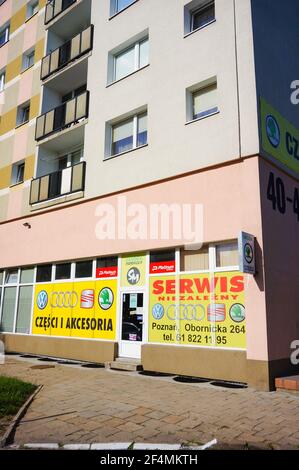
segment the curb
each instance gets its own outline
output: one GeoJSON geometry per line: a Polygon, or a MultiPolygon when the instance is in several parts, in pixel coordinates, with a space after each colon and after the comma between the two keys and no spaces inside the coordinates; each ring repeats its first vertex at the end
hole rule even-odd
{"type": "Polygon", "coordinates": [[[217,444],[217,439],[213,439],[212,441],[200,446],[187,446],[182,444],[136,443],[104,443],[82,444],[68,444],[61,446],[57,443],[29,443],[22,446],[11,446],[11,448],[16,449],[23,448],[31,450],[73,450],[82,450],[89,451],[87,450],[105,451],[128,450],[158,450],[171,451],[186,450],[199,451],[208,449],[217,444]]]}
{"type": "Polygon", "coordinates": [[[43,385],[41,385],[37,387],[37,388],[20,409],[11,422],[0,442],[0,449],[3,448],[7,446],[11,443],[15,430],[21,420],[27,411],[27,410],[36,396],[40,391],[43,387],[43,385]]]}

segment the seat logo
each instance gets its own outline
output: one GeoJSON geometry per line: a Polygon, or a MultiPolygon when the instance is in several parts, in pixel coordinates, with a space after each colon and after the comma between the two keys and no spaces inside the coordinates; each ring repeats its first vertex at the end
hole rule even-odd
{"type": "Polygon", "coordinates": [[[44,310],[47,307],[48,303],[48,295],[46,291],[40,291],[37,297],[37,305],[40,310],[44,310]]]}
{"type": "Polygon", "coordinates": [[[81,301],[80,305],[82,309],[92,309],[94,306],[94,290],[83,290],[81,294],[81,301]]]}
{"type": "Polygon", "coordinates": [[[190,304],[181,304],[177,305],[173,304],[168,307],[166,313],[169,320],[176,321],[180,320],[183,321],[202,321],[205,317],[205,309],[203,305],[199,304],[194,305],[190,304]]]}
{"type": "Polygon", "coordinates": [[[65,292],[53,292],[51,296],[51,304],[52,308],[75,308],[78,304],[78,294],[74,291],[67,291],[65,292]]]}

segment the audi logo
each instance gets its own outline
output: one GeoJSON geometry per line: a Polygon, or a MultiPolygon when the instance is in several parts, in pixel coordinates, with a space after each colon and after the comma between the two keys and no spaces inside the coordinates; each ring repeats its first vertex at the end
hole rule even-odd
{"type": "Polygon", "coordinates": [[[78,295],[76,292],[72,291],[68,291],[66,292],[53,292],[51,295],[51,304],[52,308],[73,308],[77,306],[78,302],[78,295]]]}
{"type": "Polygon", "coordinates": [[[205,317],[205,309],[203,305],[199,304],[195,305],[191,304],[177,304],[179,305],[171,304],[167,309],[166,313],[169,320],[176,321],[180,320],[195,321],[202,321],[205,317]]]}

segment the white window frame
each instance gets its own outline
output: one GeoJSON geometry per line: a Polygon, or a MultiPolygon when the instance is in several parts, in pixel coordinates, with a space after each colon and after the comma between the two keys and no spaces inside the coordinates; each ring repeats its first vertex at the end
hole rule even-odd
{"type": "Polygon", "coordinates": [[[24,53],[23,56],[22,71],[24,71],[28,69],[34,65],[34,61],[35,51],[36,50],[32,49],[31,50],[24,53]],[[32,60],[32,63],[29,62],[32,60]]]}
{"type": "MultiPolygon", "coordinates": [[[[148,142],[145,144],[138,146],[137,147],[138,129],[138,120],[140,116],[146,115],[148,118],[148,113],[146,108],[145,110],[137,113],[131,116],[129,116],[110,125],[110,148],[109,155],[105,158],[107,159],[119,156],[140,148],[144,147],[148,145],[148,142]],[[133,120],[133,145],[131,149],[115,154],[113,154],[113,130],[114,126],[117,126],[129,120],[133,120]]],[[[147,128],[147,132],[148,134],[148,130],[147,128]]]]}
{"type": "Polygon", "coordinates": [[[4,92],[5,84],[5,80],[6,74],[5,70],[1,71],[0,72],[0,94],[3,90],[4,92]]]}
{"type": "Polygon", "coordinates": [[[149,37],[147,36],[146,36],[127,47],[122,50],[119,51],[113,55],[113,74],[111,83],[113,83],[123,79],[140,70],[149,65],[149,57],[146,65],[140,66],[140,45],[146,41],[150,42],[149,41],[149,37]],[[117,59],[118,57],[131,49],[134,49],[134,70],[132,71],[120,78],[116,78],[116,73],[117,59]]]}
{"type": "Polygon", "coordinates": [[[27,8],[26,16],[26,20],[28,20],[37,14],[39,10],[39,4],[38,0],[32,0],[32,1],[28,3],[27,8]],[[34,9],[37,9],[35,12],[34,9]]]}
{"type": "Polygon", "coordinates": [[[5,40],[3,44],[1,45],[0,46],[1,47],[5,45],[9,40],[10,34],[10,24],[7,24],[7,25],[1,28],[0,29],[0,34],[5,33],[5,40]]]}
{"type": "Polygon", "coordinates": [[[196,15],[202,11],[202,12],[209,7],[213,5],[215,10],[215,0],[211,0],[204,3],[200,6],[196,8],[190,12],[190,33],[197,31],[207,26],[215,21],[215,16],[212,20],[208,21],[201,26],[197,28],[194,28],[194,23],[195,15],[196,15]]]}

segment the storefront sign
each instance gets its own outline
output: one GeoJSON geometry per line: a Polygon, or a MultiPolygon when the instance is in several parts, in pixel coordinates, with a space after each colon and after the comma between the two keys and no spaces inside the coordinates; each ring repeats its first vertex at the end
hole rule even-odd
{"type": "Polygon", "coordinates": [[[299,175],[299,130],[292,124],[288,121],[276,110],[261,97],[260,104],[261,123],[262,143],[262,147],[265,152],[276,159],[290,169],[299,175]]]}
{"type": "Polygon", "coordinates": [[[255,237],[252,235],[245,232],[241,232],[238,239],[239,255],[239,264],[241,272],[254,275],[256,273],[255,264],[255,237]]]}
{"type": "Polygon", "coordinates": [[[118,268],[117,266],[113,266],[111,267],[107,267],[97,268],[96,271],[96,278],[99,279],[106,278],[110,278],[117,277],[118,275],[118,268]]]}
{"type": "Polygon", "coordinates": [[[102,280],[100,281],[72,282],[55,284],[36,285],[35,289],[33,325],[32,330],[33,334],[41,335],[71,337],[105,339],[116,340],[116,312],[117,280],[102,280]]]}
{"type": "Polygon", "coordinates": [[[214,274],[193,274],[187,275],[152,277],[150,281],[149,341],[154,343],[188,345],[203,347],[232,348],[246,349],[245,311],[244,302],[244,276],[239,272],[225,272],[214,274]]]}
{"type": "Polygon", "coordinates": [[[150,263],[150,274],[156,274],[171,273],[175,272],[175,260],[171,261],[159,262],[154,262],[150,263]]]}
{"type": "Polygon", "coordinates": [[[140,287],[145,285],[146,273],[146,255],[141,253],[140,255],[130,256],[123,256],[121,262],[121,287],[140,287]]]}

